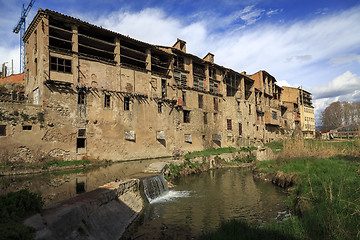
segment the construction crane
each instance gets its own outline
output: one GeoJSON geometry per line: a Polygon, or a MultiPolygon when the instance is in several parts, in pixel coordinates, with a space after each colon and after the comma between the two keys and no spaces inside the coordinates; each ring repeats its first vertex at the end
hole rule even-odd
{"type": "Polygon", "coordinates": [[[20,73],[24,72],[25,70],[25,44],[22,39],[24,35],[26,27],[26,18],[29,12],[35,1],[36,0],[31,0],[29,4],[25,10],[25,4],[23,4],[22,9],[21,15],[20,19],[18,23],[13,30],[13,32],[17,34],[20,32],[20,73]]]}

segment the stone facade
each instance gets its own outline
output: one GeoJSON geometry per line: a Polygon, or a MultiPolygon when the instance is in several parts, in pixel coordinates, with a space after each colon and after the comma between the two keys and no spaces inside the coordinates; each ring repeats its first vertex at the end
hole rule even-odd
{"type": "MultiPolygon", "coordinates": [[[[177,156],[187,152],[215,147],[237,147],[278,140],[288,136],[295,127],[289,122],[294,122],[294,113],[282,101],[282,88],[276,85],[276,79],[264,70],[250,76],[219,65],[214,62],[214,55],[209,53],[203,59],[186,52],[186,42],[180,39],[171,47],[151,45],[50,10],[40,9],[24,34],[26,66],[25,75],[25,94],[27,104],[40,109],[44,117],[41,129],[34,126],[31,138],[40,145],[45,154],[56,157],[59,153],[64,160],[73,159],[80,159],[85,156],[102,159],[123,160],[172,156],[177,156]]],[[[28,149],[36,148],[29,143],[28,149]]],[[[0,141],[11,137],[6,135],[0,141]]],[[[2,126],[9,124],[1,121],[2,126]]]]}
{"type": "Polygon", "coordinates": [[[294,113],[294,120],[301,130],[303,134],[304,138],[314,138],[316,129],[315,125],[314,106],[313,108],[311,95],[312,94],[300,88],[283,87],[283,100],[287,105],[288,107],[294,109],[292,112],[294,113]]]}

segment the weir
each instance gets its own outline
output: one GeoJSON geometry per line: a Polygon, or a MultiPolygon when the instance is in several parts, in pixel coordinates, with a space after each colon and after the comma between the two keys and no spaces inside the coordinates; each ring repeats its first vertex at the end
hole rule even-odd
{"type": "Polygon", "coordinates": [[[159,197],[165,194],[169,191],[168,186],[165,180],[163,175],[156,175],[158,176],[154,176],[145,178],[142,179],[143,190],[146,197],[149,203],[150,203],[158,197],[159,197]]]}

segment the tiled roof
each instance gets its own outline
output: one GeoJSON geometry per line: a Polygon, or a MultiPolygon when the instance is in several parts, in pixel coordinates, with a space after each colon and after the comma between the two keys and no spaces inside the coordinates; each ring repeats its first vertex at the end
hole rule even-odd
{"type": "Polygon", "coordinates": [[[19,73],[21,74],[15,74],[2,78],[0,78],[0,84],[7,84],[16,83],[20,83],[24,82],[24,73],[19,73]]]}

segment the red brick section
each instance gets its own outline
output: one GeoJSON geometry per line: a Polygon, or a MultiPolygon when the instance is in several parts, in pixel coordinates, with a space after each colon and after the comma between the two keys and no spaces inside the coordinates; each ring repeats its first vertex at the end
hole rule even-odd
{"type": "Polygon", "coordinates": [[[0,84],[4,84],[17,83],[23,83],[24,81],[24,73],[19,73],[21,74],[15,74],[2,78],[0,78],[0,84]]]}

